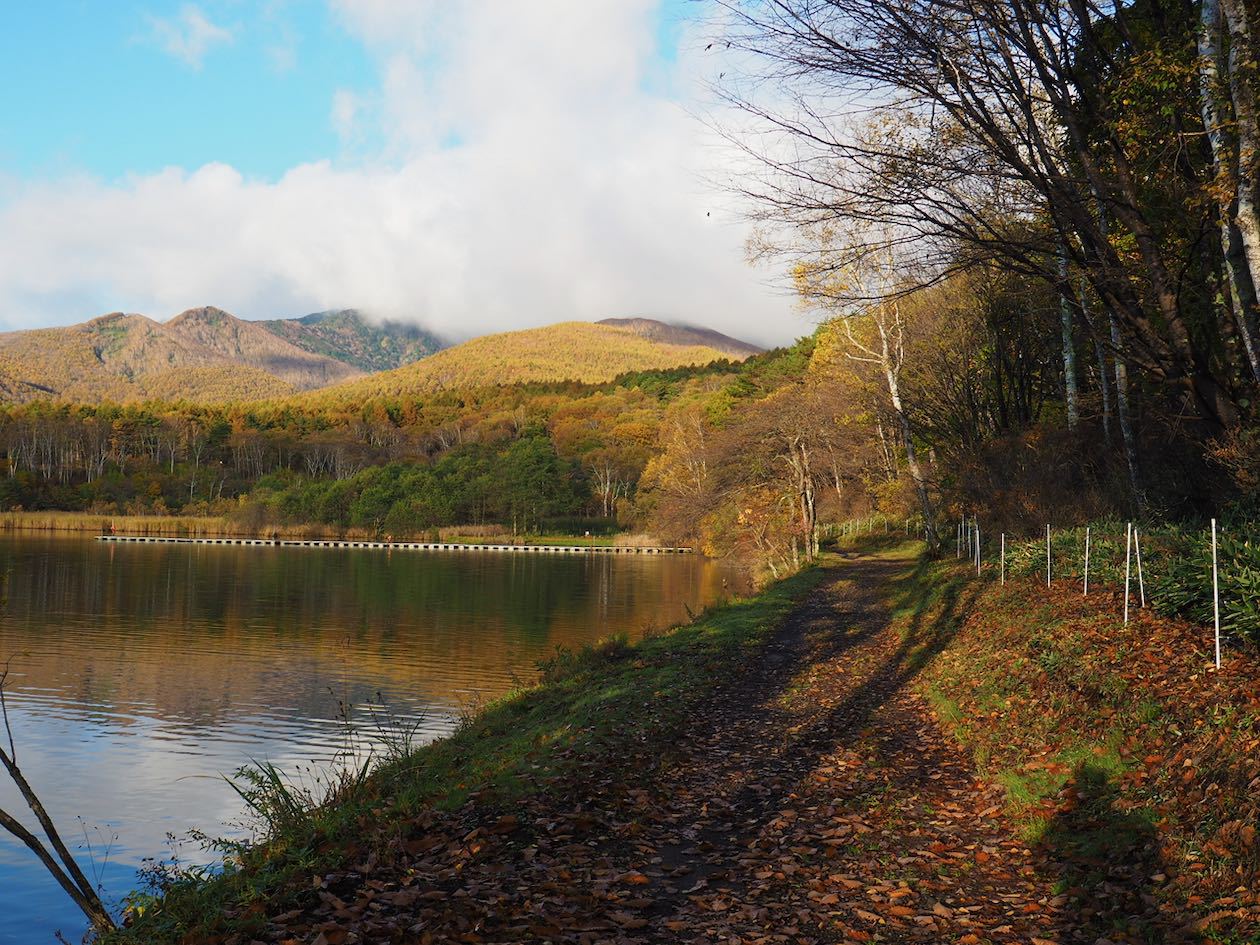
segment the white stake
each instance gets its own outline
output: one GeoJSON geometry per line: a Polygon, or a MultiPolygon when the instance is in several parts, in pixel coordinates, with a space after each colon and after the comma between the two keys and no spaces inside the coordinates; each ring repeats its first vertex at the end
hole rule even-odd
{"type": "Polygon", "coordinates": [[[1089,574],[1090,538],[1090,527],[1087,525],[1085,540],[1084,578],[1084,589],[1083,596],[1088,596],[1089,574]]]}
{"type": "Polygon", "coordinates": [[[1211,521],[1212,539],[1213,588],[1214,602],[1215,655],[1215,667],[1219,670],[1221,666],[1220,624],[1217,545],[1216,521],[1213,517],[1211,521]]]}
{"type": "Polygon", "coordinates": [[[1134,526],[1133,536],[1140,595],[1140,607],[1145,608],[1144,578],[1140,549],[1140,542],[1138,529],[1134,526]]]}
{"type": "Polygon", "coordinates": [[[976,530],[976,546],[975,559],[977,576],[980,576],[981,572],[981,557],[980,530],[977,523],[976,530]]]}
{"type": "Polygon", "coordinates": [[[1131,523],[1126,523],[1126,557],[1125,580],[1124,603],[1124,624],[1127,625],[1129,618],[1130,576],[1130,569],[1132,538],[1132,527],[1131,523]]]}
{"type": "Polygon", "coordinates": [[[1001,583],[1004,587],[1005,579],[1005,536],[1003,532],[1001,535],[1001,583]]]}
{"type": "Polygon", "coordinates": [[[1051,586],[1052,567],[1051,550],[1051,526],[1047,523],[1046,530],[1046,548],[1047,566],[1046,570],[1047,576],[1047,588],[1051,586]]]}

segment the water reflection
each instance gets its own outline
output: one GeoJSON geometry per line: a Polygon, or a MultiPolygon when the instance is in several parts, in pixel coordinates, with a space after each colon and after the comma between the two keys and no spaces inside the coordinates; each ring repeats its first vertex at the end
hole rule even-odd
{"type": "MultiPolygon", "coordinates": [[[[511,688],[558,646],[577,646],[618,630],[636,636],[734,590],[736,574],[691,556],[572,556],[157,545],[118,546],[88,541],[0,539],[0,565],[7,601],[0,627],[0,659],[14,655],[8,702],[20,759],[58,821],[79,834],[83,853],[114,897],[129,889],[141,858],[164,855],[166,834],[183,835],[191,826],[216,834],[240,814],[240,802],[220,776],[251,759],[324,766],[352,740],[360,748],[376,729],[360,708],[346,725],[337,703],[361,704],[380,695],[405,724],[415,723],[425,738],[447,731],[461,711],[511,688]],[[100,848],[116,835],[106,860],[100,848]]],[[[0,837],[0,944],[49,941],[57,928],[73,938],[83,925],[71,906],[24,849],[0,837]]],[[[17,807],[13,789],[0,784],[0,806],[17,807]]]]}

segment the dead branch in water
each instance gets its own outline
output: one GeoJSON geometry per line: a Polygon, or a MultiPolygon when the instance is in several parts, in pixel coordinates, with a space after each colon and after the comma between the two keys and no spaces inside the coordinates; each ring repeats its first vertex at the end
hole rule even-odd
{"type": "Polygon", "coordinates": [[[15,837],[31,850],[82,911],[97,930],[113,929],[115,924],[98,893],[74,859],[47,811],[17,763],[15,744],[5,696],[5,684],[10,673],[11,660],[6,660],[0,674],[0,713],[7,737],[7,747],[0,745],[0,763],[18,789],[29,810],[33,813],[45,834],[46,842],[24,826],[13,814],[0,807],[0,827],[15,837]]]}

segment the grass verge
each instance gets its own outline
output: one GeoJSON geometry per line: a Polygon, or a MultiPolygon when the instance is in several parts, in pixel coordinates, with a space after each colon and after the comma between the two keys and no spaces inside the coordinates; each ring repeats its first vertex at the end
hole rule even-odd
{"type": "Polygon", "coordinates": [[[154,892],[133,895],[131,926],[99,940],[106,945],[248,939],[267,914],[276,915],[315,893],[310,877],[341,868],[366,854],[386,856],[392,847],[413,842],[428,812],[455,809],[472,800],[492,817],[533,792],[545,791],[584,768],[618,769],[629,786],[663,756],[702,702],[759,652],[797,602],[822,579],[820,569],[809,569],[773,584],[754,597],[707,610],[690,623],[632,645],[618,637],[576,652],[561,652],[541,667],[540,682],[488,705],[450,737],[414,750],[402,751],[364,777],[353,776],[337,784],[333,796],[315,807],[302,802],[274,771],[260,770],[245,788],[248,802],[267,819],[269,827],[259,844],[230,851],[222,872],[164,874],[154,892]]]}

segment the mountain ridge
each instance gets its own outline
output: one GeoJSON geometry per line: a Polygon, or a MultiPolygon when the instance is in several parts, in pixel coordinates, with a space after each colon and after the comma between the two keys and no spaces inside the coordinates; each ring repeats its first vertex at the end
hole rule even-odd
{"type": "Polygon", "coordinates": [[[610,317],[597,320],[595,324],[624,328],[650,340],[681,345],[698,345],[710,347],[741,360],[762,353],[765,349],[709,328],[682,323],[674,323],[642,316],[610,317]]]}
{"type": "Polygon", "coordinates": [[[452,348],[426,328],[399,322],[373,322],[357,309],[329,310],[291,319],[245,320],[212,305],[184,310],[163,323],[137,313],[110,312],[70,326],[0,332],[0,400],[14,402],[49,399],[90,403],[159,399],[213,402],[273,399],[328,391],[338,398],[392,394],[421,394],[445,389],[540,381],[603,382],[625,372],[699,364],[726,358],[741,359],[761,350],[715,331],[639,317],[563,322],[538,328],[478,336],[452,348]]]}

